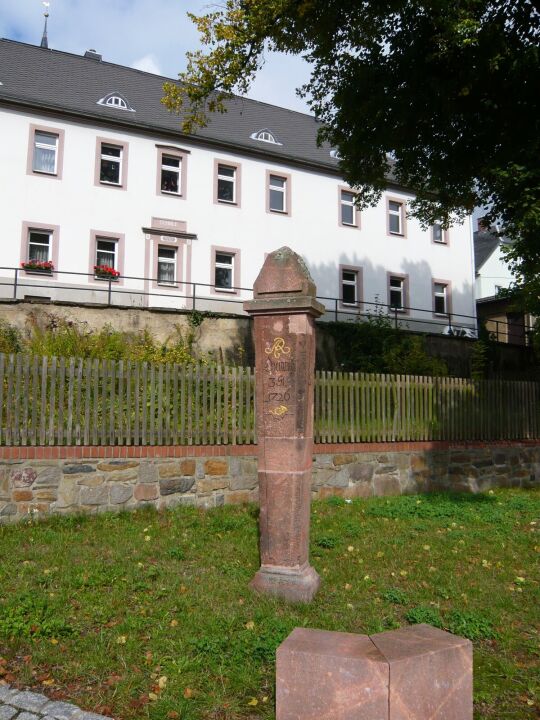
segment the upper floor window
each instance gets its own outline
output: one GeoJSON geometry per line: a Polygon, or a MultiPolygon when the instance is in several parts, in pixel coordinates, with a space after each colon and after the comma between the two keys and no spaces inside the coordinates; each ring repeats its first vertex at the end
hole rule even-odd
{"type": "Polygon", "coordinates": [[[391,274],[389,277],[389,304],[391,309],[401,311],[406,309],[406,279],[404,276],[391,274]]]}
{"type": "Polygon", "coordinates": [[[357,306],[360,299],[360,269],[350,268],[341,268],[341,301],[342,305],[353,306],[357,306]]]}
{"type": "Polygon", "coordinates": [[[388,222],[388,230],[389,234],[398,235],[404,235],[405,233],[404,203],[400,201],[389,199],[387,208],[388,222]]]}
{"type": "Polygon", "coordinates": [[[62,172],[62,161],[63,151],[64,131],[51,128],[30,125],[30,134],[27,170],[28,174],[38,174],[55,178],[60,179],[62,172]]]}
{"type": "Polygon", "coordinates": [[[172,247],[160,246],[158,248],[157,273],[157,280],[159,284],[174,285],[176,281],[177,249],[172,247]]]}
{"type": "Polygon", "coordinates": [[[357,223],[355,201],[355,195],[352,191],[344,189],[340,189],[339,201],[340,225],[351,226],[356,226],[357,223]]]}
{"type": "Polygon", "coordinates": [[[449,289],[447,283],[437,282],[433,282],[433,292],[434,314],[447,314],[449,311],[449,289]]]}
{"type": "Polygon", "coordinates": [[[447,232],[443,227],[441,223],[436,223],[431,227],[432,236],[432,240],[434,243],[447,244],[448,241],[447,232]]]}
{"type": "Polygon", "coordinates": [[[289,197],[288,192],[288,184],[289,180],[287,176],[282,176],[270,173],[268,176],[268,210],[271,212],[276,212],[286,214],[290,213],[290,208],[288,206],[288,201],[289,197]]]}
{"type": "Polygon", "coordinates": [[[99,267],[107,267],[116,270],[118,262],[117,259],[117,241],[113,239],[96,237],[96,258],[95,265],[99,267]]]}
{"type": "Polygon", "coordinates": [[[58,146],[59,136],[56,134],[39,131],[36,130],[34,137],[34,146],[33,169],[34,171],[52,174],[56,174],[57,170],[58,146]]]}
{"type": "Polygon", "coordinates": [[[180,157],[163,154],[161,158],[161,191],[164,193],[168,193],[177,195],[181,194],[181,159],[180,157]]]}
{"type": "Polygon", "coordinates": [[[96,162],[95,185],[106,185],[120,188],[125,190],[127,185],[127,175],[128,143],[124,142],[117,142],[102,138],[97,138],[96,143],[96,162]]]}
{"type": "Polygon", "coordinates": [[[31,261],[37,264],[40,263],[47,263],[51,261],[52,249],[52,231],[44,230],[38,230],[30,229],[28,235],[28,261],[31,261]]]}
{"type": "Polygon", "coordinates": [[[120,185],[121,181],[122,159],[123,152],[122,147],[101,143],[101,149],[100,172],[100,182],[111,184],[120,185]]]}
{"type": "Polygon", "coordinates": [[[51,275],[58,263],[58,247],[59,227],[57,226],[23,221],[22,226],[22,241],[20,247],[20,258],[21,266],[25,272],[45,274],[51,275]]]}
{"type": "Polygon", "coordinates": [[[217,201],[219,202],[235,204],[237,193],[236,184],[236,167],[223,164],[218,164],[217,169],[217,201]]]}

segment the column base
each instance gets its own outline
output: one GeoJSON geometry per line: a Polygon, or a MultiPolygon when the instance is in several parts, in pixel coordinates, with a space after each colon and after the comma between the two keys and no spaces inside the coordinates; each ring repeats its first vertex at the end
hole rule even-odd
{"type": "Polygon", "coordinates": [[[261,593],[279,597],[290,602],[310,603],[320,586],[320,577],[313,567],[306,563],[303,567],[295,568],[280,566],[262,565],[250,583],[251,590],[261,593]]]}

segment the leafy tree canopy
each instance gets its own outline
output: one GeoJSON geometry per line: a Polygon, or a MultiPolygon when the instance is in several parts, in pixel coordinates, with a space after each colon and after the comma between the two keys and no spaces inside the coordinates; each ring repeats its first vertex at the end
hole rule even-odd
{"type": "Polygon", "coordinates": [[[490,207],[488,219],[499,222],[506,235],[515,240],[508,254],[518,281],[540,314],[540,91],[539,43],[540,37],[540,3],[536,0],[236,0],[226,0],[222,8],[200,17],[193,16],[205,49],[189,54],[187,70],[180,75],[181,84],[166,84],[164,104],[183,115],[183,129],[190,133],[205,122],[207,112],[226,110],[226,98],[233,91],[244,95],[264,61],[267,49],[302,55],[313,65],[311,80],[301,90],[322,126],[318,137],[339,151],[344,178],[359,190],[359,206],[374,204],[387,184],[388,175],[417,194],[410,211],[426,224],[463,216],[477,206],[490,207]]]}

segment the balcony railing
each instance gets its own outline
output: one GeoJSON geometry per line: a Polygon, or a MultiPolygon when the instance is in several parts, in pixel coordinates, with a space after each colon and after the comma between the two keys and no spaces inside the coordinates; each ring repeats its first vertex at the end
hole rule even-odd
{"type": "MultiPolygon", "coordinates": [[[[208,283],[188,281],[172,281],[162,282],[156,277],[122,275],[120,279],[111,277],[96,279],[95,273],[54,270],[45,276],[16,267],[0,266],[0,300],[20,300],[25,299],[135,308],[160,308],[181,312],[207,312],[244,315],[243,302],[252,296],[253,289],[245,287],[220,288],[208,283]],[[35,290],[47,291],[48,296],[28,294],[35,290]]],[[[320,295],[316,298],[326,307],[326,313],[321,319],[327,321],[357,321],[383,318],[395,328],[416,332],[442,334],[455,337],[477,338],[479,329],[477,316],[453,312],[435,313],[433,308],[410,306],[396,307],[382,302],[364,301],[345,304],[341,298],[320,295]]],[[[493,340],[518,345],[528,345],[531,327],[508,322],[500,319],[484,319],[484,326],[493,340]]]]}

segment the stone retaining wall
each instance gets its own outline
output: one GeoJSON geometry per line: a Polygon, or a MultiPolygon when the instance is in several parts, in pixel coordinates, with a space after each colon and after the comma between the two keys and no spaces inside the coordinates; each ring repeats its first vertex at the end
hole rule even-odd
{"type": "MultiPolygon", "coordinates": [[[[130,509],[149,504],[159,509],[181,505],[192,505],[209,508],[225,504],[256,502],[258,498],[256,448],[252,446],[215,446],[211,447],[0,448],[0,524],[55,514],[92,513],[130,509]]],[[[442,442],[321,445],[315,447],[312,490],[314,499],[333,495],[349,498],[441,491],[482,492],[494,487],[540,487],[540,441],[523,442],[451,444],[442,442]]]]}

